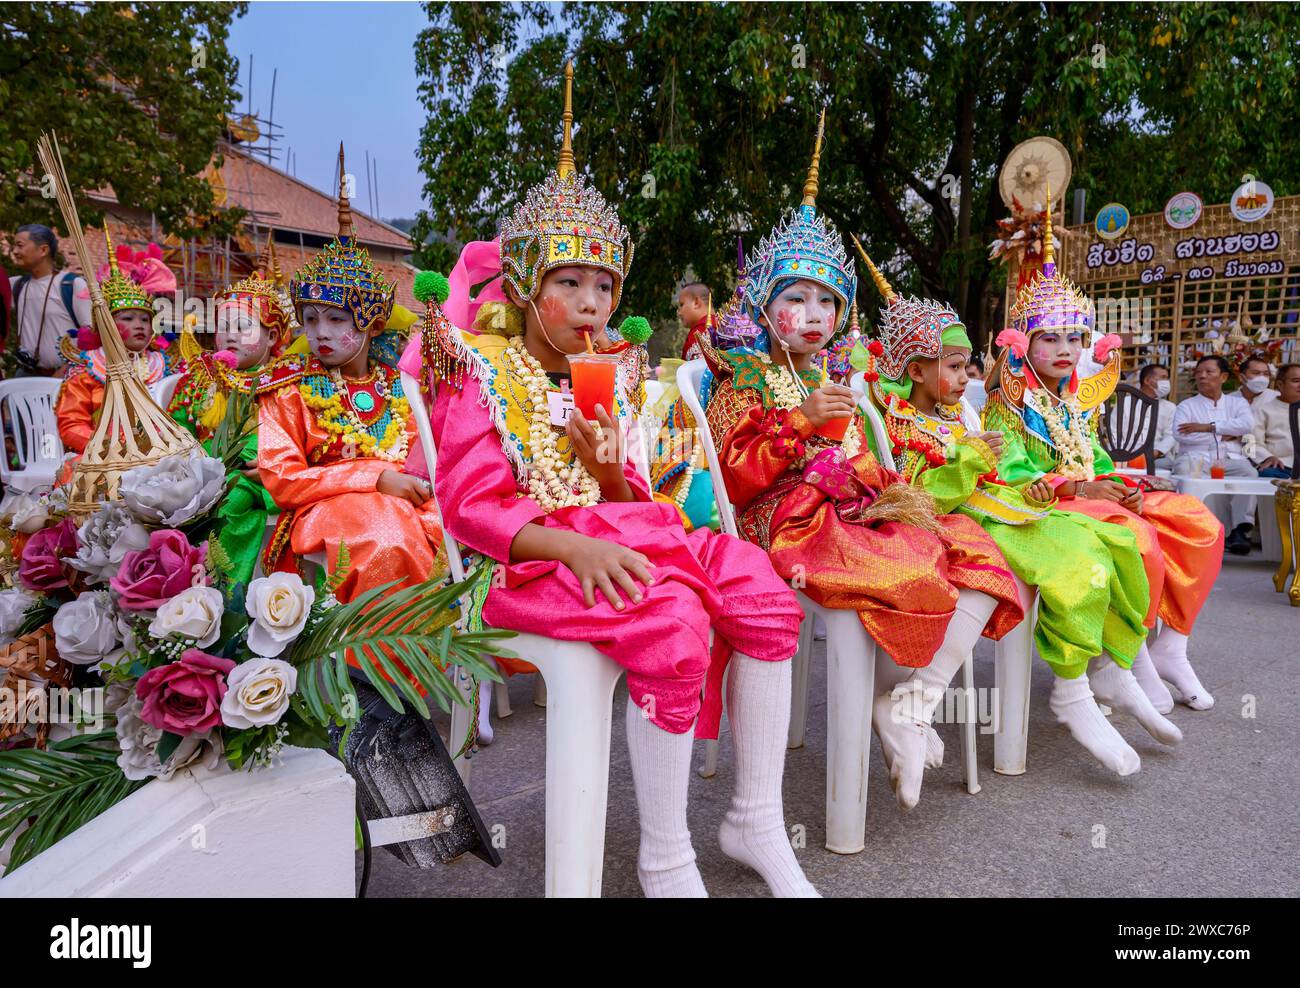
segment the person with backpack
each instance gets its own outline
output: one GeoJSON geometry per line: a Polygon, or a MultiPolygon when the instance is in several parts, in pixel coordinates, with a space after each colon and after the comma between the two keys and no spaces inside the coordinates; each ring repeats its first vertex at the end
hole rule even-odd
{"type": "Polygon", "coordinates": [[[57,272],[54,267],[58,249],[58,239],[49,227],[30,223],[19,228],[13,241],[12,256],[23,274],[11,277],[16,338],[17,376],[56,376],[66,367],[60,355],[59,343],[63,337],[91,323],[91,305],[84,279],[71,271],[57,272]]]}

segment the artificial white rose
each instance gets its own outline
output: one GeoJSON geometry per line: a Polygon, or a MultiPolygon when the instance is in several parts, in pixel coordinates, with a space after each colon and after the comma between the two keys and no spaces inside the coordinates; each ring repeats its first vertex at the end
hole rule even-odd
{"type": "Polygon", "coordinates": [[[228,690],[221,703],[222,722],[227,726],[238,729],[267,726],[278,723],[288,707],[290,699],[296,688],[297,670],[282,659],[255,657],[239,665],[227,675],[228,690]]]}
{"type": "Polygon", "coordinates": [[[88,574],[89,581],[107,583],[117,572],[126,553],[146,549],[149,543],[149,532],[122,502],[106,502],[78,528],[78,550],[75,558],[67,560],[71,566],[88,574]]]}
{"type": "Polygon", "coordinates": [[[22,589],[0,590],[0,646],[5,646],[12,643],[23,623],[26,611],[36,602],[37,597],[22,589]]]}
{"type": "Polygon", "coordinates": [[[206,648],[216,641],[220,634],[225,601],[222,591],[206,586],[190,586],[161,606],[149,626],[149,633],[157,639],[193,639],[199,648],[206,648]]]}
{"type": "Polygon", "coordinates": [[[125,702],[116,712],[116,733],[120,750],[117,763],[126,777],[134,781],[155,777],[168,779],[179,770],[200,765],[209,769],[216,769],[222,760],[223,748],[219,732],[209,731],[184,736],[164,768],[155,751],[164,731],[141,720],[139,716],[143,704],[133,691],[125,702]]]}
{"type": "Polygon", "coordinates": [[[108,591],[85,591],[74,600],[59,607],[52,621],[56,647],[61,658],[71,663],[84,666],[104,662],[116,662],[121,656],[120,642],[117,630],[115,610],[108,591]]]}
{"type": "Polygon", "coordinates": [[[0,506],[0,515],[14,530],[26,534],[33,534],[44,527],[50,516],[50,505],[38,496],[14,491],[6,496],[0,506]]]}
{"type": "Polygon", "coordinates": [[[166,457],[152,465],[137,467],[126,472],[121,479],[118,492],[122,501],[142,522],[172,526],[179,525],[211,509],[224,493],[226,474],[223,463],[197,449],[187,454],[178,454],[166,457]]]}
{"type": "Polygon", "coordinates": [[[279,655],[302,631],[315,598],[314,588],[305,585],[298,575],[290,573],[274,573],[270,576],[253,580],[249,585],[246,596],[246,609],[253,621],[248,630],[248,645],[253,652],[261,656],[273,657],[279,655]]]}

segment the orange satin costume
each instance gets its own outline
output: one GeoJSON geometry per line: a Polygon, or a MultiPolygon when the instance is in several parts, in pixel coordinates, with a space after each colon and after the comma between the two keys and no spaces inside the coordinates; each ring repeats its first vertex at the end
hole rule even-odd
{"type": "MultiPolygon", "coordinates": [[[[441,528],[432,498],[418,509],[407,500],[376,490],[377,479],[387,470],[402,471],[402,464],[376,457],[343,457],[336,436],[327,431],[299,392],[296,377],[259,399],[258,466],[262,482],[284,514],[293,513],[287,524],[283,518],[267,554],[273,561],[286,545],[296,557],[325,551],[329,571],[335,570],[340,543],[346,543],[350,560],[348,573],[335,595],[345,603],[364,591],[399,579],[403,587],[431,578],[435,573],[437,549],[441,544],[441,528]]],[[[413,418],[406,422],[409,445],[418,443],[413,418]]],[[[305,358],[306,372],[322,372],[318,360],[305,358]]],[[[396,376],[396,371],[384,367],[380,372],[396,376]]]]}
{"type": "MultiPolygon", "coordinates": [[[[999,601],[984,634],[996,640],[1012,629],[1025,616],[1013,577],[993,539],[972,519],[959,515],[931,515],[937,532],[885,516],[854,521],[855,509],[804,480],[798,461],[801,446],[809,456],[830,446],[798,408],[763,407],[771,402],[756,388],[737,389],[729,378],[717,384],[706,411],[713,434],[722,438],[721,467],[730,499],[737,509],[741,536],[768,550],[775,570],[823,607],[856,610],[867,632],[899,666],[926,667],[943,640],[961,588],[980,591],[999,601]]],[[[869,450],[860,413],[850,425],[857,433],[859,451],[848,460],[856,479],[876,493],[898,483],[911,490],[899,475],[883,468],[869,450]]],[[[933,507],[927,496],[917,491],[922,503],[933,507]]]]}

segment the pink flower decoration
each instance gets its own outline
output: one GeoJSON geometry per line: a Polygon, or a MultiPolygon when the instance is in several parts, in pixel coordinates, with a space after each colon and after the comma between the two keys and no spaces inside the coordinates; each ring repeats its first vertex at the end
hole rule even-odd
{"type": "Polygon", "coordinates": [[[177,661],[148,670],[137,682],[136,693],[142,704],[139,716],[142,721],[159,729],[183,736],[221,726],[220,705],[228,689],[225,678],[235,667],[235,662],[191,648],[186,650],[177,661]]]}
{"type": "Polygon", "coordinates": [[[123,609],[133,611],[154,611],[192,584],[206,585],[206,542],[196,548],[190,545],[185,535],[178,530],[168,529],[151,533],[149,546],[145,549],[126,553],[118,572],[110,581],[110,586],[119,596],[119,604],[123,609]]]}
{"type": "Polygon", "coordinates": [[[1097,362],[1104,364],[1108,359],[1111,351],[1122,345],[1122,338],[1116,334],[1106,334],[1094,345],[1094,357],[1097,362]]]}
{"type": "Polygon", "coordinates": [[[63,561],[68,557],[75,557],[77,550],[77,526],[71,518],[66,518],[57,524],[40,530],[30,537],[23,549],[19,569],[19,577],[24,586],[35,592],[47,592],[68,587],[71,570],[63,561]]]}
{"type": "Polygon", "coordinates": [[[233,370],[237,368],[238,364],[238,358],[232,351],[226,350],[222,350],[214,353],[213,358],[218,362],[233,370]]]}
{"type": "Polygon", "coordinates": [[[1029,346],[1029,338],[1025,333],[1012,329],[1003,329],[995,339],[996,346],[1009,347],[1012,353],[1019,359],[1024,358],[1029,346]]]}

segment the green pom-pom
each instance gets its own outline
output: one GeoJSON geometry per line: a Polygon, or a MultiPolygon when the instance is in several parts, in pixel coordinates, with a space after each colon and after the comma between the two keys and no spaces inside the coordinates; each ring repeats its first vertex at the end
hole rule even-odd
{"type": "Polygon", "coordinates": [[[421,271],[414,278],[413,293],[420,302],[427,304],[431,298],[440,304],[445,303],[450,291],[448,279],[440,273],[435,271],[421,271]]]}
{"type": "Polygon", "coordinates": [[[649,322],[646,318],[638,316],[630,316],[621,323],[618,329],[619,335],[625,340],[634,344],[643,344],[651,337],[653,330],[649,322]]]}

